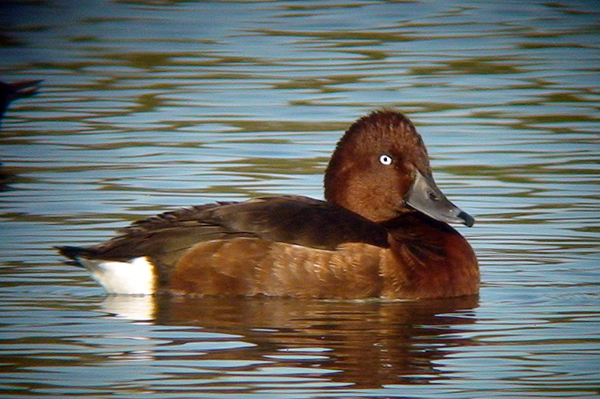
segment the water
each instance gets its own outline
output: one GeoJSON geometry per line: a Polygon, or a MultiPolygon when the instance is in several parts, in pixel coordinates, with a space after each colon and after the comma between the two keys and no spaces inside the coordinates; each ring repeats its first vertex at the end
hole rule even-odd
{"type": "Polygon", "coordinates": [[[13,103],[2,124],[0,154],[4,175],[0,200],[0,397],[229,397],[233,398],[398,397],[409,398],[600,397],[600,115],[600,5],[594,1],[414,2],[318,2],[48,1],[3,3],[0,15],[0,75],[4,80],[45,79],[40,95],[13,103]],[[92,244],[113,236],[113,230],[140,218],[176,207],[222,200],[240,200],[263,194],[300,194],[322,198],[322,172],[337,139],[355,119],[380,106],[401,109],[413,119],[428,146],[436,180],[449,198],[478,219],[474,229],[459,228],[476,249],[481,264],[483,284],[479,298],[409,303],[373,301],[299,301],[280,299],[167,299],[106,297],[82,270],[66,266],[50,246],[92,244]]]}

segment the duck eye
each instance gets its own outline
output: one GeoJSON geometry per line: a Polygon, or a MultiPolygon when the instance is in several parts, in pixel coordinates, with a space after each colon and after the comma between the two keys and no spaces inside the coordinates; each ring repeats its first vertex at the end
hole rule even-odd
{"type": "Polygon", "coordinates": [[[387,155],[383,154],[385,155],[381,155],[379,158],[380,163],[384,165],[391,165],[393,161],[391,157],[387,155]]]}

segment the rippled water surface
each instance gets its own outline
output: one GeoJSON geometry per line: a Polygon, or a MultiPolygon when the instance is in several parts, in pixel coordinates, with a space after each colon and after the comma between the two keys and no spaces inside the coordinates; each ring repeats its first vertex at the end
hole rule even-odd
{"type": "Polygon", "coordinates": [[[4,80],[45,79],[39,95],[14,102],[3,120],[0,135],[0,158],[3,164],[0,197],[0,397],[229,397],[234,398],[397,397],[410,398],[599,397],[600,391],[600,3],[593,1],[408,2],[376,1],[95,1],[2,1],[0,16],[0,77],[4,80]],[[109,297],[81,270],[64,264],[51,246],[99,243],[130,222],[175,207],[225,200],[240,200],[263,194],[300,194],[322,198],[322,173],[337,139],[355,119],[381,106],[401,110],[412,118],[427,143],[438,186],[478,221],[472,229],[458,227],[479,254],[483,281],[480,297],[410,303],[373,301],[347,302],[280,299],[177,299],[141,297],[109,297]]]}

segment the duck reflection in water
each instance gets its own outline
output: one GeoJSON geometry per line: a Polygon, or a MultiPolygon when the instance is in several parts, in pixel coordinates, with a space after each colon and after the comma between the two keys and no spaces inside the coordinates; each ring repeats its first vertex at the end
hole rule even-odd
{"type": "MultiPolygon", "coordinates": [[[[140,320],[150,321],[158,325],[200,327],[202,332],[224,334],[218,339],[221,343],[230,334],[232,341],[253,344],[240,347],[183,354],[176,350],[172,360],[184,365],[186,359],[199,359],[213,361],[218,364],[220,360],[248,362],[255,365],[235,372],[269,376],[271,366],[275,375],[278,367],[314,369],[310,376],[318,382],[346,385],[350,388],[373,389],[392,384],[425,384],[451,378],[442,367],[446,358],[451,357],[462,347],[476,345],[467,333],[469,326],[476,322],[475,310],[478,305],[478,296],[431,300],[409,301],[385,301],[377,299],[353,301],[300,300],[287,298],[247,297],[218,297],[126,296],[107,296],[103,311],[140,320]],[[139,305],[143,302],[148,306],[144,311],[139,305]]],[[[191,340],[174,338],[171,344],[176,348],[185,346],[191,340]]],[[[186,379],[214,378],[209,374],[181,376],[186,379]]],[[[168,360],[163,343],[157,355],[162,361],[168,360]]],[[[207,347],[211,347],[211,338],[206,338],[207,347]]],[[[203,342],[197,343],[192,347],[201,347],[203,342]]],[[[202,386],[209,390],[210,384],[202,386]]],[[[146,355],[153,356],[151,351],[146,355]]]]}

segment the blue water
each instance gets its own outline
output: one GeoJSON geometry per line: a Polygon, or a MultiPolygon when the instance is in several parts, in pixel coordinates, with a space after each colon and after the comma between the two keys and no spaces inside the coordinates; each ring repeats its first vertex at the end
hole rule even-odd
{"type": "Polygon", "coordinates": [[[0,18],[0,79],[45,79],[39,95],[12,103],[0,130],[0,158],[3,164],[0,204],[0,397],[229,397],[234,398],[397,397],[409,398],[600,397],[600,99],[600,3],[591,1],[409,2],[219,1],[48,1],[3,3],[0,18]],[[355,119],[381,106],[402,110],[413,120],[428,146],[437,183],[453,202],[476,217],[474,228],[459,228],[474,247],[480,260],[483,284],[479,298],[410,303],[373,301],[326,302],[277,299],[178,299],[108,296],[81,270],[64,264],[51,246],[94,244],[112,236],[117,227],[172,208],[221,200],[241,200],[264,194],[299,194],[322,198],[322,172],[339,137],[355,119]]]}

